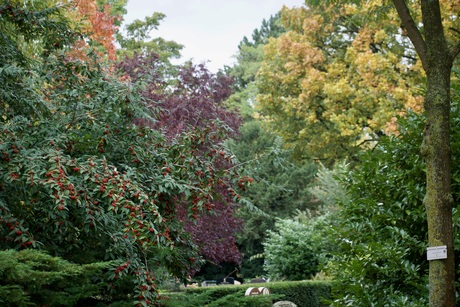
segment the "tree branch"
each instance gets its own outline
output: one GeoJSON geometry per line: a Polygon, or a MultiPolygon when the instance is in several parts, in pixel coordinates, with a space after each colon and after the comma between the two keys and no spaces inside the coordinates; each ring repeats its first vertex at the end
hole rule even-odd
{"type": "Polygon", "coordinates": [[[458,43],[454,46],[450,52],[451,59],[455,59],[460,52],[460,42],[458,43]]]}
{"type": "MultiPolygon", "coordinates": [[[[450,50],[450,55],[453,61],[460,52],[460,42],[459,42],[454,46],[453,47],[451,51],[450,50]]],[[[453,31],[460,35],[460,31],[452,27],[448,29],[452,31],[453,31]]]]}
{"type": "Polygon", "coordinates": [[[427,64],[426,45],[425,41],[422,36],[412,17],[410,12],[404,0],[392,0],[400,18],[403,26],[406,31],[409,38],[412,42],[425,70],[427,69],[427,64]]]}

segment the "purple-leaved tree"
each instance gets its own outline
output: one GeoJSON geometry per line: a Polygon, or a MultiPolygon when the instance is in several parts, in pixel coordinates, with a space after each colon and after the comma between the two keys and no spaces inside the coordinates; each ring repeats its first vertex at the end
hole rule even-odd
{"type": "MultiPolygon", "coordinates": [[[[222,158],[207,168],[209,172],[216,168],[222,170],[230,169],[235,166],[231,156],[226,152],[213,149],[214,145],[223,143],[226,138],[235,135],[241,122],[239,115],[225,106],[224,101],[232,92],[232,79],[225,75],[217,75],[210,72],[203,64],[195,65],[190,62],[172,69],[164,64],[156,54],[152,53],[147,55],[136,54],[131,58],[127,57],[119,62],[117,67],[122,75],[136,82],[144,82],[144,88],[142,95],[147,105],[152,108],[158,108],[158,117],[150,121],[143,120],[140,124],[161,130],[167,137],[169,142],[174,143],[177,136],[199,129],[204,129],[205,133],[201,139],[196,140],[196,147],[191,149],[195,154],[211,156],[216,155],[222,158]]],[[[223,262],[240,263],[241,255],[235,243],[235,233],[241,228],[241,221],[234,216],[238,196],[234,189],[238,184],[245,184],[250,182],[250,178],[244,178],[237,182],[228,182],[220,181],[214,186],[212,195],[204,205],[207,210],[194,212],[191,217],[187,214],[186,207],[184,203],[178,213],[184,223],[184,229],[191,234],[194,241],[198,246],[201,254],[206,260],[216,264],[223,262]]],[[[196,173],[197,177],[202,178],[213,174],[196,173]]],[[[196,202],[203,201],[197,198],[196,202]]]]}

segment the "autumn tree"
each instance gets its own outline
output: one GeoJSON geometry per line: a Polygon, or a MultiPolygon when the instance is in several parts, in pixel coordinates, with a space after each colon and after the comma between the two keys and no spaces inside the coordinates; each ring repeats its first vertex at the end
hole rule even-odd
{"type": "Polygon", "coordinates": [[[392,121],[396,115],[408,108],[420,111],[422,99],[417,88],[412,86],[421,80],[420,66],[414,57],[414,53],[407,38],[398,32],[399,24],[395,19],[384,25],[371,22],[367,15],[367,6],[372,4],[347,4],[336,6],[321,2],[316,5],[282,10],[282,22],[288,32],[275,39],[271,39],[265,48],[264,60],[257,79],[259,93],[256,106],[260,112],[275,128],[283,137],[288,145],[294,148],[298,157],[322,159],[325,164],[330,165],[334,160],[351,156],[359,150],[365,148],[381,135],[391,132],[394,128],[392,121]]]}
{"type": "Polygon", "coordinates": [[[105,0],[67,0],[63,1],[49,0],[46,3],[56,5],[64,5],[67,9],[62,11],[71,21],[74,27],[78,28],[82,36],[79,40],[75,41],[72,50],[68,53],[75,57],[84,57],[87,49],[91,48],[101,56],[105,54],[109,60],[114,60],[116,56],[115,35],[118,31],[118,27],[123,19],[123,14],[126,12],[125,7],[128,0],[115,0],[111,1],[105,0]]]}
{"type": "MultiPolygon", "coordinates": [[[[460,49],[458,39],[459,24],[456,15],[460,5],[458,1],[407,1],[393,0],[394,10],[391,5],[384,5],[379,1],[344,3],[340,1],[321,3],[317,1],[307,1],[309,5],[319,7],[326,11],[331,8],[344,12],[351,12],[351,16],[345,15],[344,21],[353,21],[353,25],[365,16],[374,15],[378,18],[366,18],[365,23],[357,24],[361,26],[357,36],[351,36],[354,42],[364,42],[359,37],[367,32],[376,39],[381,28],[387,34],[400,38],[385,46],[397,47],[395,67],[404,64],[406,68],[395,70],[395,78],[407,80],[405,72],[417,66],[423,69],[427,79],[415,79],[406,85],[408,90],[425,85],[424,106],[426,117],[426,123],[424,129],[424,138],[421,150],[426,162],[426,193],[423,201],[426,211],[428,226],[428,247],[447,245],[447,259],[430,261],[430,306],[455,306],[453,233],[452,226],[451,165],[450,125],[451,79],[451,71],[460,49]],[[412,43],[400,45],[399,42],[408,42],[412,43]]],[[[361,45],[377,55],[384,45],[374,39],[361,45]]],[[[366,64],[374,71],[368,80],[379,80],[377,87],[386,82],[375,78],[375,72],[383,71],[372,66],[371,57],[366,64]]],[[[394,98],[398,101],[403,101],[404,96],[394,98]]],[[[359,91],[357,87],[352,93],[359,91]]]]}

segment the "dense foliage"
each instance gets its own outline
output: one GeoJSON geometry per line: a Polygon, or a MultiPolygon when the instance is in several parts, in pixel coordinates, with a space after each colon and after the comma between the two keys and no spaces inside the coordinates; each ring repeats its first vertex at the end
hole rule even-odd
{"type": "MultiPolygon", "coordinates": [[[[350,173],[343,173],[341,183],[347,189],[349,201],[342,203],[335,215],[335,219],[338,223],[332,236],[337,238],[339,250],[329,264],[330,272],[336,277],[337,295],[336,305],[368,306],[376,302],[385,302],[389,306],[427,306],[428,262],[425,255],[427,238],[426,214],[422,203],[425,192],[425,167],[420,152],[420,145],[422,141],[422,128],[424,124],[424,117],[420,115],[410,114],[407,119],[400,119],[401,128],[398,136],[382,138],[377,147],[361,156],[361,165],[350,173]]],[[[454,119],[453,124],[453,157],[458,158],[458,121],[454,119]]],[[[459,199],[458,184],[453,184],[454,199],[459,199]]],[[[453,108],[454,118],[458,117],[458,106],[453,108]]],[[[454,182],[457,182],[458,172],[454,172],[454,182]]],[[[455,228],[457,234],[459,225],[456,221],[455,228]]],[[[453,210],[458,216],[458,208],[453,210]]]]}
{"type": "MultiPolygon", "coordinates": [[[[211,73],[202,65],[196,66],[190,63],[178,66],[173,71],[169,71],[168,77],[164,76],[162,68],[164,64],[160,57],[153,53],[141,55],[136,53],[132,58],[127,57],[116,65],[122,75],[136,82],[143,82],[145,86],[141,94],[148,103],[148,108],[161,108],[155,120],[149,121],[136,119],[137,122],[164,133],[170,143],[176,142],[176,138],[182,134],[199,129],[206,135],[198,139],[197,147],[188,148],[198,156],[210,157],[215,155],[222,158],[220,162],[211,166],[221,171],[232,167],[233,159],[224,150],[214,147],[221,143],[223,139],[236,135],[240,120],[238,115],[224,107],[223,102],[231,93],[231,79],[223,75],[217,76],[211,73]],[[172,77],[172,82],[166,79],[172,77]]],[[[189,220],[183,210],[178,211],[185,224],[185,230],[191,234],[195,243],[199,246],[201,255],[208,261],[218,264],[224,261],[235,263],[240,263],[240,253],[235,244],[235,233],[241,228],[241,221],[234,216],[234,207],[227,205],[234,202],[236,196],[231,184],[221,184],[210,189],[212,196],[207,202],[208,209],[212,209],[213,214],[199,216],[189,220]]],[[[243,186],[250,181],[247,176],[237,183],[243,186]]]]}
{"type": "Polygon", "coordinates": [[[105,292],[106,284],[103,280],[104,271],[110,266],[110,262],[80,265],[74,264],[57,257],[52,257],[40,251],[28,249],[19,252],[14,250],[0,251],[0,303],[4,306],[41,306],[45,305],[60,306],[72,306],[86,304],[92,301],[92,297],[105,292]]]}
{"type": "Polygon", "coordinates": [[[289,218],[296,214],[296,210],[309,210],[315,213],[319,204],[309,193],[308,188],[316,172],[316,166],[308,162],[304,163],[292,162],[290,150],[285,150],[283,141],[258,121],[249,121],[241,126],[239,137],[229,143],[229,147],[238,160],[254,180],[245,190],[241,192],[243,196],[252,202],[260,211],[251,211],[244,208],[238,211],[238,216],[245,221],[244,226],[238,234],[238,244],[243,254],[243,259],[240,272],[246,277],[263,276],[267,273],[263,269],[263,256],[264,249],[262,243],[266,238],[267,230],[273,230],[277,218],[289,218]]]}
{"type": "Polygon", "coordinates": [[[156,280],[152,269],[164,266],[171,275],[183,278],[200,267],[200,249],[184,229],[185,219],[191,225],[201,216],[212,216],[214,211],[213,199],[218,198],[223,208],[230,210],[240,199],[233,187],[238,181],[243,187],[247,179],[239,179],[235,168],[225,169],[232,162],[220,142],[229,130],[223,122],[210,122],[216,130],[192,127],[168,138],[159,130],[149,127],[161,111],[138,93],[144,90],[131,82],[121,81],[109,74],[96,57],[94,61],[90,52],[84,62],[67,56],[67,51],[78,36],[72,32],[60,9],[30,5],[26,11],[9,4],[2,8],[1,27],[11,29],[6,33],[2,32],[1,49],[13,52],[2,52],[0,78],[15,81],[15,86],[10,82],[3,83],[0,92],[4,106],[1,116],[0,150],[2,159],[0,163],[0,219],[1,249],[31,247],[45,249],[52,254],[77,263],[90,263],[113,259],[113,265],[103,280],[115,296],[146,306],[156,300],[156,280]],[[32,46],[45,46],[43,55],[23,52],[18,37],[29,39],[32,46]],[[43,23],[53,31],[43,31],[43,23]],[[21,13],[31,21],[25,24],[21,13]],[[220,199],[215,190],[222,191],[220,199]]]}
{"type": "MultiPolygon", "coordinates": [[[[415,51],[394,10],[378,1],[355,2],[307,1],[308,6],[282,10],[240,43],[236,64],[215,75],[203,65],[172,65],[170,59],[180,57],[181,45],[150,36],[164,17],[160,12],[126,26],[124,34],[117,32],[119,62],[115,63],[115,37],[126,0],[43,1],[21,0],[0,3],[0,246],[0,302],[4,304],[78,305],[117,302],[147,306],[158,302],[157,286],[169,278],[183,283],[206,263],[233,269],[247,278],[265,275],[275,279],[295,280],[312,278],[327,262],[327,277],[335,278],[333,306],[424,306],[428,304],[427,218],[424,203],[427,168],[420,151],[426,126],[421,106],[426,89],[419,86],[425,77],[415,51]],[[329,171],[314,162],[322,161],[328,168],[343,157],[352,157],[329,171]]],[[[189,290],[187,296],[162,296],[163,303],[188,306],[269,305],[274,297],[244,298],[241,287],[189,290]]],[[[302,305],[321,306],[320,297],[329,297],[330,284],[293,283],[285,287],[275,286],[269,290],[302,305]]],[[[459,144],[458,71],[454,70],[452,117],[453,197],[456,205],[460,199],[459,144]]],[[[440,1],[447,42],[454,46],[457,14],[460,1],[440,1]]],[[[460,248],[458,207],[453,209],[457,263],[460,248]]],[[[415,13],[418,1],[403,1],[415,13]]]]}
{"type": "Polygon", "coordinates": [[[299,215],[300,218],[279,220],[275,224],[275,228],[268,231],[267,237],[263,244],[265,260],[264,267],[271,280],[301,280],[310,279],[316,275],[320,270],[320,264],[324,263],[324,253],[329,252],[331,248],[325,239],[327,224],[327,216],[323,216],[319,218],[312,218],[306,219],[299,215]]]}

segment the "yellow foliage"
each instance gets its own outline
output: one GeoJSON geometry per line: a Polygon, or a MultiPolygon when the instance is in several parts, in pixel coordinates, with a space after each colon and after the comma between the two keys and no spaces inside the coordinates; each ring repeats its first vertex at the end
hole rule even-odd
{"type": "Polygon", "coordinates": [[[382,1],[366,1],[363,5],[347,4],[338,7],[323,5],[311,8],[304,7],[288,9],[284,8],[282,12],[282,20],[288,32],[276,39],[271,39],[265,49],[264,61],[258,75],[258,85],[260,94],[257,99],[256,109],[270,120],[281,135],[285,136],[287,144],[320,159],[340,158],[353,152],[357,144],[383,133],[395,133],[397,129],[396,116],[403,114],[408,109],[420,112],[423,108],[423,94],[413,84],[419,84],[424,75],[419,62],[412,59],[414,53],[407,39],[403,37],[396,14],[391,11],[382,17],[387,19],[376,21],[366,17],[367,11],[382,5],[382,1]]]}

